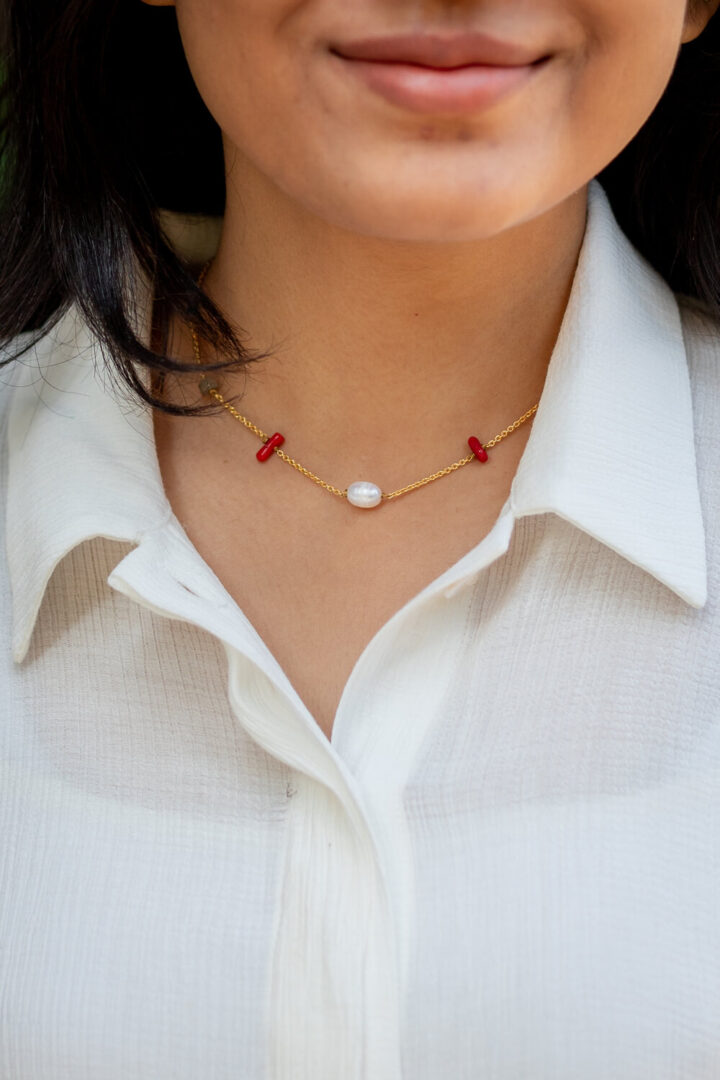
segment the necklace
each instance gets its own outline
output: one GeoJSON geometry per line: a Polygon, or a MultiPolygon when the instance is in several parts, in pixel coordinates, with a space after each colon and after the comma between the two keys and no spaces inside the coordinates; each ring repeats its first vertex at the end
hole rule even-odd
{"type": "MultiPolygon", "coordinates": [[[[338,497],[343,498],[356,507],[366,509],[374,508],[383,502],[392,500],[453,472],[475,460],[484,463],[488,461],[488,451],[516,430],[536,413],[539,403],[535,405],[496,436],[483,445],[476,436],[470,436],[467,441],[471,451],[469,455],[434,473],[397,490],[385,494],[378,485],[367,481],[357,481],[342,490],[324,481],[280,449],[285,440],[284,436],[278,432],[268,435],[235,409],[221,394],[219,380],[207,374],[200,380],[199,387],[204,395],[211,398],[228,411],[231,416],[263,440],[263,446],[255,453],[258,462],[265,462],[274,454],[325,490],[338,497]]],[[[194,327],[190,327],[196,364],[202,366],[199,338],[194,327]]],[[[206,263],[198,279],[198,286],[202,283],[211,263],[206,263]]]]}

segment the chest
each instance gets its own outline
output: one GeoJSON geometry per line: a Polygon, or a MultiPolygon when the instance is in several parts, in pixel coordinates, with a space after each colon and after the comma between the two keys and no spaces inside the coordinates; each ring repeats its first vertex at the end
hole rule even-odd
{"type": "Polygon", "coordinates": [[[463,526],[454,528],[438,514],[429,515],[428,521],[406,524],[389,521],[395,508],[390,505],[378,508],[374,531],[366,520],[357,521],[357,515],[373,514],[340,505],[338,509],[354,516],[331,527],[295,517],[278,529],[277,514],[266,508],[244,517],[241,535],[233,529],[219,533],[201,525],[201,514],[188,507],[183,524],[194,543],[273,654],[326,737],[330,740],[339,703],[352,671],[366,647],[387,622],[416,595],[476,545],[492,527],[501,507],[499,497],[463,526]]]}
{"type": "Polygon", "coordinates": [[[202,448],[164,437],[160,419],[158,450],[167,496],[187,535],[264,641],[328,739],[343,690],[363,650],[394,614],[483,539],[493,526],[509,494],[511,482],[525,439],[522,431],[505,457],[491,467],[474,465],[369,511],[323,491],[275,460],[261,469],[249,469],[239,475],[234,467],[204,467],[202,448]]]}
{"type": "MultiPolygon", "coordinates": [[[[717,766],[719,755],[717,633],[702,614],[689,625],[683,607],[647,574],[555,518],[537,530],[523,518],[508,554],[488,568],[471,609],[450,622],[443,657],[434,655],[438,635],[419,635],[410,677],[391,650],[392,667],[368,707],[365,689],[347,694],[348,713],[372,759],[355,776],[369,822],[376,826],[396,908],[376,903],[368,859],[359,857],[354,827],[328,789],[286,763],[296,748],[269,705],[266,731],[277,740],[266,754],[228,708],[226,659],[214,637],[185,621],[163,618],[103,587],[118,552],[96,541],[63,560],[49,584],[28,664],[5,675],[12,692],[0,732],[6,798],[0,800],[5,880],[7,1076],[58,1075],[69,1060],[77,1080],[149,1075],[333,1078],[417,1077],[493,1075],[502,1080],[542,1074],[562,1079],[714,1077],[718,1047],[717,766]],[[277,1072],[263,1056],[279,1037],[298,1068],[277,1072]],[[407,958],[403,984],[393,983],[396,950],[407,958]],[[415,682],[417,709],[404,708],[415,682]]],[[[284,559],[252,558],[272,521],[255,534],[225,493],[248,579],[272,564],[280,575],[284,559]]],[[[338,535],[304,549],[309,567],[332,557],[338,535]]],[[[279,600],[276,613],[292,623],[295,603],[311,601],[310,588],[279,600]]],[[[353,605],[333,608],[342,633],[353,605]]],[[[411,551],[427,550],[432,532],[427,528],[411,551]]],[[[292,588],[295,572],[284,575],[276,591],[292,588]]],[[[238,685],[252,703],[253,682],[238,685]]]]}
{"type": "MultiPolygon", "coordinates": [[[[5,1074],[21,1079],[59,1075],[68,1060],[78,1080],[138,1076],[268,1077],[437,1080],[451,1064],[453,1077],[645,1078],[710,1080],[718,1060],[718,797],[717,652],[709,638],[689,640],[685,657],[665,612],[664,678],[656,678],[657,654],[638,651],[637,627],[600,605],[613,655],[576,647],[582,614],[548,569],[542,596],[548,620],[534,626],[519,590],[506,590],[502,612],[488,593],[483,626],[469,636],[465,617],[449,624],[448,663],[418,641],[419,708],[395,708],[396,664],[368,709],[364,691],[346,699],[373,760],[354,774],[369,824],[376,825],[382,860],[372,861],[357,846],[355,826],[327,787],[286,764],[296,745],[269,710],[268,731],[278,736],[269,754],[227,712],[225,658],[211,636],[98,588],[118,556],[95,545],[84,566],[76,552],[53,575],[25,678],[42,710],[19,693],[1,725],[3,872],[5,1074]],[[94,621],[75,618],[63,631],[61,656],[52,648],[60,618],[79,599],[94,621]],[[432,662],[453,692],[434,707],[432,662]],[[266,1056],[276,1046],[296,1065],[280,1072],[266,1056]],[[372,888],[383,873],[388,875],[392,908],[372,888]],[[394,956],[406,957],[403,982],[395,978],[394,956]]],[[[637,589],[639,570],[615,581],[610,557],[595,567],[618,598],[637,589]]],[[[571,527],[558,523],[552,546],[556,558],[572,540],[571,527]]],[[[397,674],[403,701],[411,686],[397,674]]]]}

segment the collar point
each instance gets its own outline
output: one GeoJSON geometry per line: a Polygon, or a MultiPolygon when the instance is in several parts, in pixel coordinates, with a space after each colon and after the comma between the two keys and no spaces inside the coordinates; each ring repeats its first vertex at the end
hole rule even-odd
{"type": "Polygon", "coordinates": [[[672,590],[683,600],[692,607],[699,610],[706,606],[708,598],[707,583],[703,582],[691,587],[684,587],[671,585],[672,590]]]}
{"type": "Polygon", "coordinates": [[[35,621],[34,617],[32,620],[27,619],[17,620],[13,626],[12,639],[12,657],[14,664],[21,665],[27,656],[32,638],[35,621]]]}

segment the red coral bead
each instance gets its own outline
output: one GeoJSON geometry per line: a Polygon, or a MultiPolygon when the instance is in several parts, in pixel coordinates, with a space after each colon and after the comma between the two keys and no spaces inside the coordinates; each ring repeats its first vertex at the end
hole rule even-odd
{"type": "Polygon", "coordinates": [[[476,436],[471,436],[468,440],[468,444],[473,453],[480,462],[486,462],[489,456],[476,436]]]}
{"type": "Polygon", "coordinates": [[[277,432],[268,438],[256,455],[258,461],[262,462],[267,461],[269,457],[273,454],[275,448],[280,446],[284,443],[285,439],[283,435],[277,432]]]}

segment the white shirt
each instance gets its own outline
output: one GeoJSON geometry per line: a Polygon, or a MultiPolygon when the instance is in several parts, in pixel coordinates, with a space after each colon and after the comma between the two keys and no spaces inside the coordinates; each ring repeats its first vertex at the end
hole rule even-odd
{"type": "Polygon", "coordinates": [[[599,185],[592,184],[587,237],[536,417],[507,501],[489,534],[397,612],[368,643],[346,683],[329,742],[258,634],[184,535],[163,492],[148,412],[111,392],[96,342],[75,309],[3,378],[7,441],[7,564],[0,562],[3,611],[0,669],[0,1078],[8,1080],[715,1080],[720,1076],[720,329],[697,305],[679,301],[621,234],[599,185]]]}

